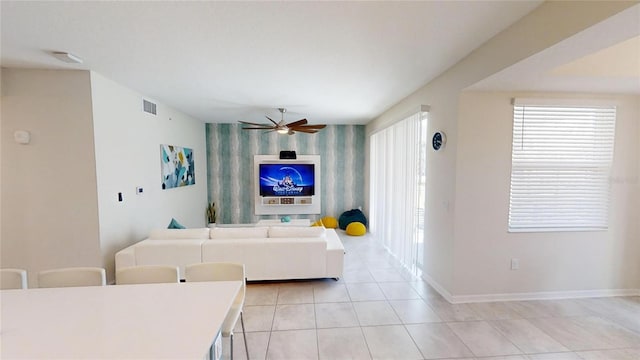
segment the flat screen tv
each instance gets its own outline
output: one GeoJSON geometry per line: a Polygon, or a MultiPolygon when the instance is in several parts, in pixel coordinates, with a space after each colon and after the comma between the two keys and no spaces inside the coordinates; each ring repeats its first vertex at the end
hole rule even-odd
{"type": "Polygon", "coordinates": [[[260,196],[310,196],[315,195],[315,188],[314,184],[315,178],[315,164],[285,163],[277,163],[265,164],[259,164],[259,174],[260,196]]]}

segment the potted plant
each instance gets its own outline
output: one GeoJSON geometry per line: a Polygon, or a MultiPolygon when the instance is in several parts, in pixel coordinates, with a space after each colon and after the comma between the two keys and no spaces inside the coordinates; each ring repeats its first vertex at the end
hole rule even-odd
{"type": "Polygon", "coordinates": [[[217,215],[216,213],[215,202],[212,202],[207,204],[206,213],[208,224],[208,226],[211,228],[215,227],[216,223],[217,215]]]}

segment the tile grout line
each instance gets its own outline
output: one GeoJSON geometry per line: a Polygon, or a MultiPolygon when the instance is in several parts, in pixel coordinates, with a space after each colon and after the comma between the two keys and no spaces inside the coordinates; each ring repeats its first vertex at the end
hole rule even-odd
{"type": "Polygon", "coordinates": [[[314,327],[316,338],[316,349],[317,359],[321,359],[320,354],[320,343],[318,329],[317,319],[316,298],[316,293],[315,295],[316,288],[312,286],[312,297],[313,305],[314,321],[315,329],[314,327]]]}
{"type": "Polygon", "coordinates": [[[273,328],[273,325],[275,321],[275,316],[277,308],[278,300],[278,299],[280,295],[280,288],[278,285],[276,288],[277,293],[276,298],[276,303],[274,306],[274,312],[272,317],[270,330],[269,333],[269,337],[267,343],[267,347],[265,353],[265,359],[268,359],[269,349],[271,345],[271,340],[273,328]]]}
{"type": "MultiPolygon", "coordinates": [[[[481,320],[486,323],[499,334],[506,340],[514,346],[520,353],[522,355],[526,356],[527,353],[522,350],[519,346],[510,339],[498,328],[489,320],[481,320]]],[[[494,320],[497,321],[499,320],[494,320]]]]}
{"type": "Polygon", "coordinates": [[[409,337],[413,343],[415,347],[421,355],[423,359],[427,358],[425,354],[422,351],[416,342],[416,341],[409,330],[408,331],[407,325],[403,320],[396,309],[391,304],[387,298],[387,301],[392,310],[396,315],[400,321],[402,327],[409,337]]]}
{"type": "Polygon", "coordinates": [[[444,324],[447,328],[460,342],[460,343],[464,345],[465,347],[469,352],[469,353],[473,354],[473,357],[476,358],[479,356],[475,354],[467,344],[468,343],[464,342],[462,338],[450,327],[448,323],[445,322],[444,324]]]}

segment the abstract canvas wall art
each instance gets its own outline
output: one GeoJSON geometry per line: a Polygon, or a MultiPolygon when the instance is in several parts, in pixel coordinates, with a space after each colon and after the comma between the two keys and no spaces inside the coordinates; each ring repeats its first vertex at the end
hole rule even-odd
{"type": "Polygon", "coordinates": [[[195,184],[195,175],[193,151],[192,149],[183,147],[163,144],[161,146],[162,170],[162,189],[167,189],[195,184]]]}

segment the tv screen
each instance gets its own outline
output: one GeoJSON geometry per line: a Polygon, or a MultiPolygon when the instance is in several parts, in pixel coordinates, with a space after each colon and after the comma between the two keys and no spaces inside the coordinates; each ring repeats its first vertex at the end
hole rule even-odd
{"type": "Polygon", "coordinates": [[[259,172],[260,196],[310,196],[315,195],[314,183],[315,177],[315,171],[314,164],[288,164],[259,164],[259,172]]]}

